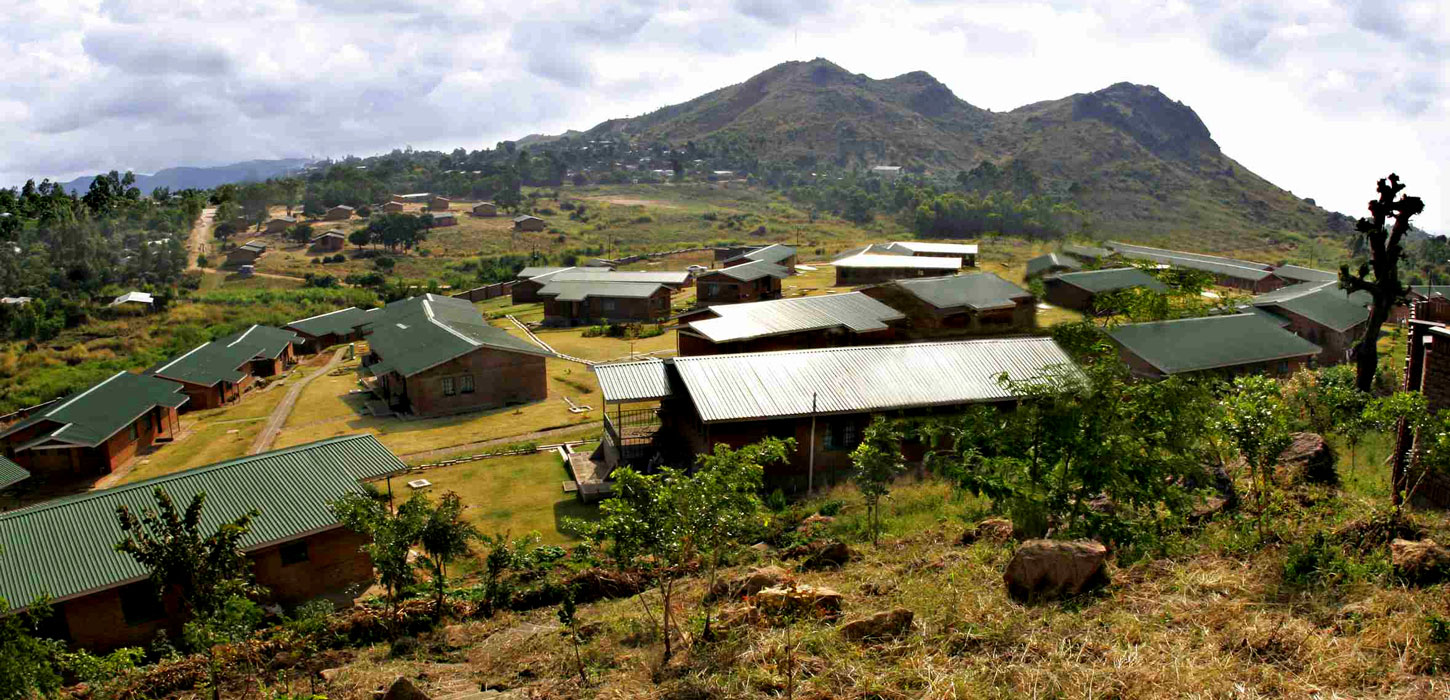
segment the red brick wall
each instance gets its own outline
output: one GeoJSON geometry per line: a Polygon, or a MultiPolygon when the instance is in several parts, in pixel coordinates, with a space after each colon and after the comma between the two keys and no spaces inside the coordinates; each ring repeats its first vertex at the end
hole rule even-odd
{"type": "MultiPolygon", "coordinates": [[[[151,446],[159,439],[173,438],[178,425],[177,410],[159,406],[133,421],[137,429],[138,439],[132,441],[129,424],[96,448],[77,448],[48,450],[28,450],[14,454],[11,459],[21,466],[40,475],[65,476],[102,474],[111,473],[134,457],[139,450],[151,446]]],[[[54,429],[54,423],[44,423],[33,428],[18,432],[4,442],[7,452],[35,437],[45,430],[54,429]]]]}
{"type": "Polygon", "coordinates": [[[743,282],[719,273],[710,273],[697,278],[697,303],[701,305],[742,303],[781,298],[781,279],[770,276],[747,282],[743,282]]]}
{"type": "Polygon", "coordinates": [[[591,297],[581,302],[562,302],[553,297],[544,299],[544,325],[559,326],[588,325],[610,322],[620,323],[627,322],[649,323],[659,321],[668,317],[670,309],[670,294],[667,288],[662,288],[650,297],[643,299],[600,297],[591,297]],[[615,307],[611,310],[605,309],[606,303],[612,303],[615,307]]]}
{"type": "Polygon", "coordinates": [[[1087,312],[1092,310],[1094,295],[1086,290],[1053,278],[1044,280],[1045,294],[1045,300],[1050,304],[1064,308],[1087,312]]]}
{"type": "MultiPolygon", "coordinates": [[[[161,629],[166,629],[170,632],[179,632],[179,625],[174,623],[181,610],[175,595],[164,597],[165,617],[133,626],[126,623],[121,602],[121,586],[64,602],[55,606],[55,614],[63,618],[68,629],[70,641],[78,647],[103,652],[122,646],[147,646],[161,629]]],[[[129,585],[150,586],[149,580],[129,585]]]]}
{"type": "Polygon", "coordinates": [[[391,380],[388,385],[405,393],[412,412],[418,415],[441,415],[545,400],[548,393],[545,357],[481,347],[469,354],[403,380],[401,387],[391,380]],[[475,391],[470,394],[461,393],[461,376],[473,376],[475,391]],[[444,377],[452,377],[457,394],[445,397],[442,383],[444,377]]]}
{"type": "Polygon", "coordinates": [[[1366,324],[1362,324],[1345,331],[1337,331],[1281,307],[1275,307],[1275,312],[1289,320],[1288,330],[1296,335],[1320,346],[1322,350],[1315,360],[1323,367],[1338,364],[1346,361],[1346,353],[1363,334],[1366,324]]]}

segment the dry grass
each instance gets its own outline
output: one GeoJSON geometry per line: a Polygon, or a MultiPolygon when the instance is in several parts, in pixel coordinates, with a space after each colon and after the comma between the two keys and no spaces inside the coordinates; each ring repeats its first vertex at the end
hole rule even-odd
{"type": "MultiPolygon", "coordinates": [[[[597,516],[596,506],[580,504],[574,496],[563,492],[562,482],[571,478],[556,451],[545,451],[528,455],[487,459],[454,466],[428,470],[421,475],[433,483],[431,490],[434,494],[452,491],[458,494],[466,505],[465,518],[485,533],[509,533],[516,538],[538,531],[544,544],[566,544],[576,542],[577,538],[561,529],[562,519],[566,517],[590,519],[597,516]]],[[[406,488],[395,481],[394,488],[406,488]]]]}

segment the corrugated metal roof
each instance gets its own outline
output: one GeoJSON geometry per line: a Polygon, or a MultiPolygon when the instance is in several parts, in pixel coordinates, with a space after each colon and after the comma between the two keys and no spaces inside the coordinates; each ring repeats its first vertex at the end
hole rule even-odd
{"type": "Polygon", "coordinates": [[[833,264],[839,267],[868,268],[959,270],[963,264],[960,258],[946,257],[896,255],[872,253],[862,253],[846,258],[837,260],[833,264]]]}
{"type": "Polygon", "coordinates": [[[1071,360],[1051,338],[1031,337],[788,351],[676,358],[673,363],[699,415],[706,423],[811,415],[813,395],[816,414],[855,413],[997,401],[1010,398],[1010,393],[996,379],[1002,372],[1019,381],[1041,376],[1052,366],[1072,366],[1071,360]]]}
{"type": "Polygon", "coordinates": [[[152,491],[162,486],[183,509],[197,492],[205,492],[208,500],[203,511],[202,528],[209,531],[255,507],[261,513],[241,543],[244,548],[286,540],[337,524],[326,503],[361,488],[358,483],[406,468],[370,434],[334,438],[211,465],[116,488],[94,491],[0,514],[0,596],[19,609],[46,595],[59,599],[106,588],[144,577],[147,572],[128,555],[115,551],[114,545],[124,537],[116,518],[116,508],[123,503],[135,511],[155,507],[152,491]]]}
{"type": "Polygon", "coordinates": [[[1026,277],[1033,277],[1056,269],[1073,270],[1081,270],[1081,263],[1069,256],[1056,253],[1050,253],[1035,257],[1029,260],[1026,265],[1026,277]]]}
{"type": "Polygon", "coordinates": [[[159,406],[177,408],[188,400],[179,384],[128,372],[120,372],[86,390],[60,400],[0,432],[0,438],[40,424],[51,423],[57,427],[30,441],[29,445],[55,442],[92,447],[100,444],[147,412],[159,406]]]}
{"type": "Polygon", "coordinates": [[[1284,265],[1275,268],[1274,274],[1283,279],[1295,282],[1336,282],[1338,278],[1338,272],[1328,271],[1293,265],[1284,265]]]}
{"type": "Polygon", "coordinates": [[[1062,252],[1066,254],[1082,260],[1093,259],[1095,260],[1111,256],[1113,252],[1103,248],[1082,245],[1068,244],[1062,246],[1062,252]]]}
{"type": "Polygon", "coordinates": [[[791,270],[771,262],[761,261],[755,261],[711,271],[704,273],[699,277],[706,277],[719,274],[741,281],[751,281],[769,276],[783,279],[791,276],[791,270]]]}
{"type": "Polygon", "coordinates": [[[1217,256],[1177,251],[1113,242],[1109,242],[1108,246],[1125,257],[1149,260],[1238,279],[1257,281],[1267,278],[1273,274],[1266,264],[1217,256]]]}
{"type": "Polygon", "coordinates": [[[351,332],[354,328],[367,322],[365,310],[355,307],[350,307],[294,321],[287,324],[286,328],[314,337],[331,334],[345,335],[351,332]]]}
{"type": "Polygon", "coordinates": [[[30,473],[26,470],[13,462],[0,455],[0,491],[6,488],[30,477],[30,473]]]}
{"type": "Polygon", "coordinates": [[[1099,293],[1137,287],[1142,287],[1159,292],[1165,292],[1169,289],[1161,282],[1137,268],[1113,268],[1109,269],[1063,273],[1048,279],[1057,280],[1093,293],[1099,293]]]}
{"type": "Polygon", "coordinates": [[[1366,291],[1349,294],[1337,287],[1337,282],[1318,282],[1297,284],[1255,297],[1251,302],[1253,306],[1270,310],[1282,310],[1289,311],[1336,331],[1345,331],[1368,320],[1371,297],[1366,291]]]}
{"type": "Polygon", "coordinates": [[[886,329],[886,321],[903,319],[905,314],[859,292],[845,294],[794,298],[738,304],[720,305],[709,307],[718,317],[691,322],[689,328],[716,343],[728,342],[796,332],[843,327],[858,333],[886,329]]]}
{"type": "Polygon", "coordinates": [[[115,306],[127,303],[131,303],[154,304],[154,297],[149,293],[138,291],[130,291],[114,299],[109,306],[115,306]]]}
{"type": "Polygon", "coordinates": [[[548,275],[564,271],[574,269],[573,267],[530,266],[524,268],[517,273],[516,279],[530,279],[544,275],[548,275]]]}
{"type": "Polygon", "coordinates": [[[1273,322],[1257,314],[1234,314],[1156,322],[1120,325],[1106,332],[1112,339],[1154,367],[1168,375],[1208,370],[1315,355],[1321,350],[1318,346],[1283,329],[1273,322]]]}
{"type": "Polygon", "coordinates": [[[592,368],[596,375],[605,401],[609,403],[656,400],[668,397],[672,395],[666,364],[659,359],[594,365],[592,368]]]}
{"type": "Polygon", "coordinates": [[[149,371],[159,377],[205,386],[213,386],[222,381],[239,382],[247,375],[239,368],[254,359],[275,359],[290,344],[298,341],[297,333],[267,326],[255,325],[245,330],[202,345],[149,371]]]}
{"type": "Polygon", "coordinates": [[[559,301],[582,301],[591,297],[622,298],[649,298],[665,287],[658,283],[627,282],[619,281],[573,281],[559,280],[556,276],[538,291],[538,295],[555,297],[559,301]]]}
{"type": "Polygon", "coordinates": [[[979,247],[975,244],[944,243],[920,241],[895,241],[889,244],[915,253],[933,255],[976,255],[979,247]]]}
{"type": "Polygon", "coordinates": [[[685,285],[690,279],[690,273],[686,271],[623,271],[574,268],[554,274],[548,281],[595,282],[615,282],[652,283],[670,285],[685,285]]]}
{"type": "Polygon", "coordinates": [[[726,263],[743,258],[753,261],[774,263],[779,264],[798,253],[794,247],[782,244],[771,244],[766,246],[752,250],[734,258],[728,259],[726,263]]]}
{"type": "Polygon", "coordinates": [[[369,311],[365,319],[372,331],[367,337],[371,351],[381,357],[383,361],[367,368],[376,375],[395,372],[408,377],[484,347],[506,351],[553,357],[551,353],[530,342],[488,324],[474,306],[466,300],[429,294],[390,303],[380,310],[369,311]]]}
{"type": "Polygon", "coordinates": [[[893,281],[897,285],[924,302],[938,309],[969,308],[976,310],[985,310],[1015,307],[1017,300],[1033,297],[1030,292],[991,273],[974,273],[961,275],[933,278],[893,281]]]}
{"type": "Polygon", "coordinates": [[[1438,293],[1441,296],[1450,296],[1450,285],[1410,285],[1410,293],[1416,295],[1427,298],[1438,293]]]}
{"type": "Polygon", "coordinates": [[[836,255],[832,260],[833,263],[863,254],[873,254],[888,255],[909,256],[913,254],[905,249],[897,248],[888,243],[875,243],[864,246],[844,251],[836,255]]]}

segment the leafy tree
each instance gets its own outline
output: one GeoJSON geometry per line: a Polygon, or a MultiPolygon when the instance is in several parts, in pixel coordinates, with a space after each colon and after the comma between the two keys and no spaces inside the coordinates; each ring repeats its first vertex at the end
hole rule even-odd
{"type": "Polygon", "coordinates": [[[576,663],[576,667],[583,685],[587,687],[589,683],[585,668],[580,651],[581,640],[578,627],[578,615],[575,590],[572,586],[564,590],[557,616],[561,624],[568,633],[573,647],[576,663]]]}
{"type": "Polygon", "coordinates": [[[878,543],[880,528],[880,499],[889,493],[890,482],[904,470],[905,463],[901,453],[901,435],[894,424],[883,417],[877,415],[865,429],[862,441],[851,454],[853,466],[852,478],[862,494],[868,509],[868,521],[873,544],[878,543]]]}
{"type": "Polygon", "coordinates": [[[33,605],[22,612],[11,613],[5,600],[0,597],[0,700],[25,700],[37,696],[49,696],[59,688],[62,680],[53,660],[64,651],[64,644],[39,637],[37,631],[39,623],[51,612],[46,604],[33,605]]]}
{"type": "Polygon", "coordinates": [[[394,510],[386,496],[371,492],[349,494],[329,504],[334,515],[348,529],[368,537],[370,542],[362,548],[371,558],[380,580],[386,588],[390,615],[394,623],[392,633],[397,634],[397,612],[402,593],[408,587],[416,583],[415,567],[409,559],[410,550],[418,540],[428,518],[429,504],[421,494],[416,495],[394,510]]]}
{"type": "MultiPolygon", "coordinates": [[[[243,595],[228,595],[217,607],[204,615],[186,623],[183,628],[183,638],[189,648],[203,652],[206,656],[212,700],[221,700],[221,660],[218,653],[220,645],[236,644],[249,638],[262,621],[264,615],[261,607],[243,595]]],[[[248,658],[248,662],[255,666],[257,660],[248,658]]]]}
{"type": "MultiPolygon", "coordinates": [[[[1380,431],[1398,431],[1402,425],[1405,434],[1411,436],[1418,434],[1427,424],[1430,417],[1427,400],[1421,392],[1398,392],[1369,402],[1364,411],[1364,419],[1368,426],[1380,431]]],[[[1389,456],[1393,463],[1391,483],[1392,489],[1392,503],[1397,506],[1403,503],[1404,494],[1409,488],[1406,478],[1404,460],[1396,453],[1389,456]]],[[[1393,439],[1391,449],[1395,449],[1393,439]]]]}
{"type": "Polygon", "coordinates": [[[237,233],[237,227],[232,221],[224,221],[213,228],[213,235],[216,240],[225,241],[229,239],[237,233]]]}
{"type": "Polygon", "coordinates": [[[419,541],[425,552],[424,561],[431,569],[435,591],[435,615],[441,619],[443,613],[444,595],[446,588],[447,567],[454,560],[469,553],[469,543],[482,537],[474,526],[461,518],[464,507],[458,495],[451,491],[444,494],[439,503],[430,509],[419,533],[419,541]]]}
{"type": "Polygon", "coordinates": [[[1377,182],[1377,198],[1368,203],[1371,216],[1357,220],[1356,229],[1369,246],[1370,260],[1352,274],[1348,264],[1342,264],[1339,271],[1340,287],[1351,293],[1358,291],[1368,292],[1372,299],[1369,321],[1363,336],[1354,349],[1357,383],[1359,391],[1370,392],[1378,366],[1378,350],[1379,332],[1394,305],[1404,302],[1408,290],[1401,285],[1399,278],[1399,262],[1404,257],[1403,240],[1412,227],[1411,219],[1425,210],[1421,198],[1400,194],[1405,187],[1394,173],[1377,182]],[[1387,230],[1386,225],[1391,218],[1395,221],[1387,230]]]}
{"type": "Polygon", "coordinates": [[[117,551],[128,554],[146,569],[159,595],[169,590],[176,590],[189,617],[204,617],[213,613],[227,598],[242,592],[251,575],[251,567],[239,544],[250,530],[251,521],[261,514],[255,509],[221,525],[214,533],[204,533],[201,520],[206,498],[204,491],[195,495],[184,512],[178,512],[170,495],[160,486],[153,491],[157,509],[143,509],[139,517],[124,504],[117,507],[116,515],[125,538],[114,545],[117,551]]]}
{"type": "Polygon", "coordinates": [[[359,228],[348,234],[348,241],[356,246],[360,249],[372,242],[372,234],[368,228],[359,228]]]}
{"type": "Polygon", "coordinates": [[[311,240],[314,230],[312,224],[303,222],[293,225],[288,232],[288,237],[294,242],[300,245],[305,245],[311,240]]]}
{"type": "Polygon", "coordinates": [[[1274,481],[1273,469],[1279,456],[1291,441],[1290,411],[1283,399],[1279,384],[1270,378],[1258,375],[1236,377],[1229,393],[1220,400],[1223,411],[1219,426],[1229,438],[1250,471],[1261,529],[1268,494],[1274,481]]]}

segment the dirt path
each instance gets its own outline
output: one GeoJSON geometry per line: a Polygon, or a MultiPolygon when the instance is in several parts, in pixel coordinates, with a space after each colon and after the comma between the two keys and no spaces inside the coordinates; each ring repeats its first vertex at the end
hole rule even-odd
{"type": "Polygon", "coordinates": [[[254,455],[270,449],[285,424],[302,392],[313,380],[330,372],[341,362],[347,345],[336,350],[333,356],[322,368],[290,386],[287,393],[269,417],[265,426],[255,439],[248,453],[254,455]]]}
{"type": "Polygon", "coordinates": [[[592,421],[588,423],[567,426],[529,433],[407,454],[397,455],[399,459],[406,461],[444,458],[455,454],[474,451],[483,448],[501,446],[519,442],[538,441],[564,437],[577,433],[600,429],[602,422],[592,421]]]}
{"type": "MultiPolygon", "coordinates": [[[[304,281],[303,277],[292,276],[274,273],[254,272],[251,276],[292,281],[304,281]]],[[[196,268],[205,272],[223,274],[233,274],[233,272],[212,268],[196,268]]]]}
{"type": "Polygon", "coordinates": [[[650,206],[665,209],[677,209],[682,208],[678,205],[656,200],[620,197],[599,196],[585,197],[585,198],[623,206],[650,206]]]}
{"type": "Polygon", "coordinates": [[[201,215],[195,223],[190,233],[187,246],[188,250],[188,269],[199,269],[199,256],[204,252],[209,232],[216,213],[216,207],[207,207],[202,210],[201,215]]]}

